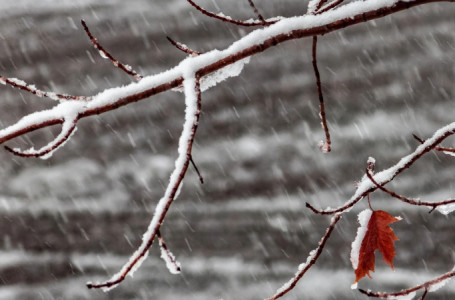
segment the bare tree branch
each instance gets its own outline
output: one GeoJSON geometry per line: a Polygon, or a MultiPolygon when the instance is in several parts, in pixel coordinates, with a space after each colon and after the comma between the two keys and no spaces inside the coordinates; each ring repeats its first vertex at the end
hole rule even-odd
{"type": "Polygon", "coordinates": [[[324,6],[319,8],[317,12],[320,14],[328,11],[336,7],[340,4],[343,3],[344,0],[336,0],[334,1],[333,1],[324,6]]]}
{"type": "Polygon", "coordinates": [[[137,81],[142,80],[143,76],[134,71],[129,65],[126,65],[120,62],[116,59],[106,50],[100,45],[96,38],[94,38],[89,29],[85,21],[81,19],[81,23],[85,31],[93,45],[95,49],[97,49],[101,57],[105,59],[109,59],[113,64],[116,67],[122,70],[126,73],[134,77],[137,81]]]}
{"type": "Polygon", "coordinates": [[[189,48],[185,45],[177,42],[172,39],[168,36],[166,36],[167,40],[178,49],[185,53],[189,54],[193,56],[196,56],[201,54],[203,53],[199,52],[193,50],[189,48]]]}
{"type": "Polygon", "coordinates": [[[424,300],[424,299],[428,293],[428,289],[429,288],[425,287],[424,293],[421,295],[420,300],[424,300]]]}
{"type": "Polygon", "coordinates": [[[262,23],[262,25],[267,25],[267,23],[265,19],[263,17],[259,12],[254,3],[252,0],[248,0],[248,2],[250,6],[251,7],[258,18],[262,23]]]}
{"type": "MultiPolygon", "coordinates": [[[[208,11],[201,7],[191,0],[186,0],[188,3],[194,7],[203,14],[209,17],[217,19],[225,22],[234,24],[236,25],[249,27],[254,26],[269,26],[279,21],[277,20],[264,20],[263,18],[258,21],[248,21],[236,20],[221,13],[217,14],[208,11]]],[[[250,2],[250,6],[251,4],[253,2],[250,2]]],[[[253,6],[254,8],[254,3],[253,6]]]]}
{"type": "Polygon", "coordinates": [[[191,155],[190,160],[190,161],[194,168],[198,176],[201,183],[202,185],[204,182],[204,180],[200,172],[193,159],[191,155]]]}
{"type": "Polygon", "coordinates": [[[331,151],[331,141],[329,129],[327,123],[325,109],[324,101],[322,91],[322,87],[321,82],[320,75],[317,64],[317,36],[313,36],[312,49],[312,63],[314,72],[316,79],[316,83],[318,94],[320,111],[319,115],[321,119],[321,124],[323,129],[325,133],[325,141],[320,142],[319,146],[322,152],[326,153],[331,151]]]}

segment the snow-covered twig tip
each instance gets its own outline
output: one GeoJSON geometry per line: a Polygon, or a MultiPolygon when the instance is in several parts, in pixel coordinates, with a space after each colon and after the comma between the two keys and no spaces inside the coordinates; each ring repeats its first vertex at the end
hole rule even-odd
{"type": "Polygon", "coordinates": [[[22,80],[15,78],[8,78],[0,75],[0,83],[4,85],[8,84],[13,87],[26,91],[39,97],[44,97],[49,98],[53,100],[70,100],[83,101],[87,101],[91,100],[91,97],[81,96],[76,96],[65,94],[61,94],[52,92],[48,92],[37,89],[35,85],[28,84],[22,80]]]}
{"type": "Polygon", "coordinates": [[[161,257],[165,262],[168,269],[172,274],[180,274],[181,270],[181,266],[180,262],[177,261],[175,257],[170,251],[165,243],[165,242],[161,234],[160,230],[157,231],[157,236],[161,253],[161,257]]]}
{"type": "Polygon", "coordinates": [[[378,298],[393,299],[397,299],[400,297],[408,296],[410,297],[405,299],[411,299],[415,296],[416,292],[420,290],[424,290],[423,298],[429,292],[433,292],[439,289],[445,285],[451,278],[455,276],[455,268],[450,271],[438,277],[416,286],[396,292],[389,293],[385,292],[375,292],[368,290],[359,289],[360,292],[370,297],[378,298]]]}
{"type": "Polygon", "coordinates": [[[174,41],[173,39],[168,36],[166,37],[169,42],[178,49],[183,52],[189,54],[193,56],[196,56],[202,54],[202,53],[191,49],[187,46],[178,42],[174,41]]]}

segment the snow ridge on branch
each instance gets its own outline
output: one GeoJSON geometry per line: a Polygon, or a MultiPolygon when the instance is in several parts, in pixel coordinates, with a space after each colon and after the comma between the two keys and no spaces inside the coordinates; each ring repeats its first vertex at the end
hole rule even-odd
{"type": "MultiPolygon", "coordinates": [[[[194,163],[192,159],[192,147],[199,120],[201,109],[201,93],[230,77],[238,76],[249,61],[250,57],[286,41],[308,37],[314,37],[359,23],[383,17],[399,11],[423,4],[435,2],[455,2],[455,0],[377,0],[354,1],[340,6],[343,1],[311,0],[306,15],[296,17],[264,19],[252,1],[248,0],[258,19],[250,21],[238,21],[224,15],[211,13],[199,6],[191,0],[185,0],[202,13],[220,20],[242,26],[263,26],[246,35],[223,50],[214,50],[204,53],[194,51],[180,43],[175,42],[169,38],[170,42],[179,49],[190,55],[176,66],[158,74],[147,76],[140,75],[127,65],[122,64],[103,48],[93,36],[83,20],[82,24],[93,45],[103,58],[108,58],[114,65],[135,78],[138,82],[133,82],[126,86],[108,89],[92,97],[77,97],[43,92],[19,80],[0,77],[0,83],[8,84],[40,96],[48,97],[62,101],[51,109],[34,113],[24,117],[14,124],[0,131],[0,144],[29,132],[57,124],[62,124],[62,131],[54,140],[38,150],[33,149],[25,150],[6,148],[13,153],[21,156],[48,157],[68,140],[76,129],[77,122],[83,118],[113,110],[125,105],[139,101],[160,93],[171,90],[183,92],[185,100],[185,117],[178,147],[178,155],[163,197],[158,201],[152,219],[140,245],[118,273],[105,282],[86,284],[90,288],[101,288],[106,291],[115,287],[123,281],[127,275],[132,275],[146,258],[156,237],[162,249],[167,249],[160,233],[160,228],[171,205],[177,197],[189,164],[194,163]]],[[[383,186],[409,167],[423,155],[437,148],[443,140],[455,132],[455,122],[438,130],[431,138],[424,141],[410,154],[402,159],[395,165],[376,174],[367,173],[360,182],[354,195],[341,207],[334,209],[319,210],[307,203],[308,207],[318,214],[333,215],[331,222],[317,248],[311,252],[294,277],[279,290],[271,299],[277,299],[291,290],[308,269],[312,267],[320,255],[325,244],[343,213],[347,212],[363,198],[383,186]]],[[[321,118],[325,123],[321,86],[319,82],[318,87],[321,106],[321,118]]],[[[172,254],[164,251],[166,259],[180,268],[172,254]]],[[[314,67],[317,79],[316,50],[316,38],[314,38],[314,67]]],[[[323,125],[326,136],[326,143],[330,146],[327,124],[323,125]]]]}

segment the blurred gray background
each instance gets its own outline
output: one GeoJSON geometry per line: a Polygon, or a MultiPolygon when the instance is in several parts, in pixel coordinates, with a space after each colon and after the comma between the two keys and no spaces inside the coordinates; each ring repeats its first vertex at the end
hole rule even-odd
{"type": "MultiPolygon", "coordinates": [[[[316,246],[330,219],[314,215],[304,206],[307,201],[320,208],[342,204],[355,192],[355,182],[361,178],[368,156],[376,158],[378,171],[390,166],[417,146],[412,133],[424,138],[453,120],[455,93],[455,4],[430,4],[323,36],[318,41],[318,58],[334,151],[322,155],[316,144],[324,137],[318,116],[318,103],[311,61],[311,39],[287,42],[252,58],[240,76],[221,83],[203,94],[203,112],[193,155],[206,181],[201,186],[193,169],[189,169],[181,195],[173,205],[161,232],[182,265],[182,275],[170,275],[155,246],[143,266],[116,289],[108,293],[85,289],[86,281],[107,279],[121,267],[140,242],[158,200],[162,196],[175,158],[184,110],[182,93],[168,92],[103,115],[82,120],[74,137],[49,160],[17,158],[5,151],[0,152],[0,299],[262,299],[269,296],[295,273],[297,267],[316,246]]],[[[2,0],[0,6],[0,74],[36,84],[41,89],[80,95],[93,95],[107,88],[128,84],[132,79],[98,56],[79,24],[83,17],[96,37],[117,58],[147,76],[170,68],[186,56],[167,42],[166,34],[198,51],[222,49],[252,30],[206,18],[183,0],[78,0],[66,1],[2,0]]],[[[405,218],[392,226],[397,234],[395,273],[378,257],[373,280],[361,279],[359,287],[393,291],[423,282],[451,269],[454,263],[453,215],[428,214],[428,209],[411,207],[377,192],[371,196],[373,206],[405,218]]],[[[357,226],[357,213],[367,206],[362,202],[342,219],[318,262],[285,299],[366,299],[350,287],[355,277],[348,257],[357,226]]],[[[440,200],[454,196],[453,157],[430,153],[396,179],[390,187],[399,193],[428,200],[440,200]]],[[[4,128],[30,112],[51,108],[54,103],[6,86],[0,86],[0,123],[4,128]]],[[[256,0],[256,4],[265,17],[303,15],[308,1],[284,0],[256,0]]],[[[246,1],[198,1],[205,8],[243,20],[255,16],[246,1]]],[[[58,134],[58,128],[43,130],[7,144],[24,148],[42,145],[58,134]]],[[[454,299],[455,289],[450,283],[443,289],[430,295],[428,299],[454,299]]]]}

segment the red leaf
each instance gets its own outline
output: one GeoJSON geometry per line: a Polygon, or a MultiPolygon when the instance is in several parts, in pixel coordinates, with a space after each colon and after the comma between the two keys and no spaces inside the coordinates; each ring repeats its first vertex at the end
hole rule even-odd
{"type": "Polygon", "coordinates": [[[395,235],[393,231],[388,225],[401,220],[401,218],[397,218],[384,211],[378,210],[379,211],[364,210],[359,215],[359,221],[361,226],[359,227],[356,238],[352,245],[351,261],[355,270],[356,278],[354,284],[358,282],[362,278],[367,274],[371,279],[370,271],[374,272],[375,260],[375,249],[379,250],[383,256],[383,260],[393,268],[393,259],[396,253],[394,247],[394,241],[399,240],[395,235]]]}

